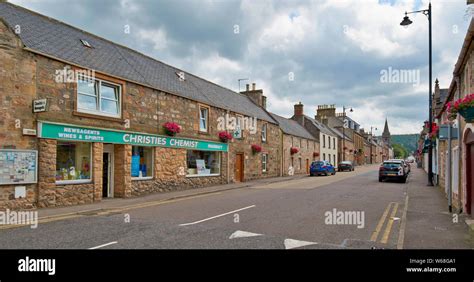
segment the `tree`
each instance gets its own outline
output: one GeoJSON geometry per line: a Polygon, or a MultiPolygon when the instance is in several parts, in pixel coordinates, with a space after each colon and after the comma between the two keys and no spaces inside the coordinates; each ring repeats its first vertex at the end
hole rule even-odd
{"type": "Polygon", "coordinates": [[[393,149],[395,158],[401,159],[405,159],[409,154],[408,150],[402,145],[400,144],[394,144],[392,145],[393,149]]]}

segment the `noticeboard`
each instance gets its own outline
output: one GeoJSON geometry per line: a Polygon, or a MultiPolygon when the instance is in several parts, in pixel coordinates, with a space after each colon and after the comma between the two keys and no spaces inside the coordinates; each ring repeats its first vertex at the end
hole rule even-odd
{"type": "Polygon", "coordinates": [[[7,185],[26,184],[37,183],[37,170],[38,156],[37,151],[33,150],[0,149],[0,185],[7,185]]]}

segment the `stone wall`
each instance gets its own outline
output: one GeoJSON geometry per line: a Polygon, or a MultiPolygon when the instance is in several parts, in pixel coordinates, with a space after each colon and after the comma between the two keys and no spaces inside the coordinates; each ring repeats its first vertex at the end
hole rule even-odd
{"type": "Polygon", "coordinates": [[[319,153],[319,144],[313,140],[308,139],[290,135],[286,134],[283,134],[283,175],[289,175],[289,169],[291,165],[293,168],[294,174],[307,174],[306,162],[308,161],[308,166],[314,161],[320,159],[320,156],[315,157],[313,154],[315,152],[319,153]],[[299,152],[292,155],[290,149],[293,147],[298,148],[299,152]],[[300,158],[301,160],[301,167],[300,164],[300,158]]]}

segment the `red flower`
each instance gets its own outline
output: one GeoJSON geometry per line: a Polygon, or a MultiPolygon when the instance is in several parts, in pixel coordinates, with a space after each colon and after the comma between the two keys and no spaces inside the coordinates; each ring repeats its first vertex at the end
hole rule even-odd
{"type": "Polygon", "coordinates": [[[166,122],[163,126],[165,130],[166,134],[171,135],[169,136],[173,136],[175,135],[181,131],[181,126],[176,123],[172,122],[166,122]]]}
{"type": "Polygon", "coordinates": [[[218,135],[221,141],[227,143],[225,142],[229,142],[228,141],[233,139],[233,137],[230,133],[226,131],[222,131],[221,133],[220,131],[218,135]]]}
{"type": "Polygon", "coordinates": [[[262,151],[262,147],[260,145],[254,144],[252,145],[251,146],[252,150],[254,154],[256,153],[260,153],[262,151]]]}
{"type": "Polygon", "coordinates": [[[291,147],[290,150],[291,155],[295,154],[299,152],[299,149],[296,147],[291,147]]]}

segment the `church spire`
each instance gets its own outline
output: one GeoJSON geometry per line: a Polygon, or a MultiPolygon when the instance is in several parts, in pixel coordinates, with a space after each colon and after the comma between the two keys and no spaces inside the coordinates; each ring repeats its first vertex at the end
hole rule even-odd
{"type": "Polygon", "coordinates": [[[391,135],[388,126],[388,122],[386,117],[383,133],[382,134],[382,138],[385,144],[387,144],[389,147],[391,143],[391,135]]]}

